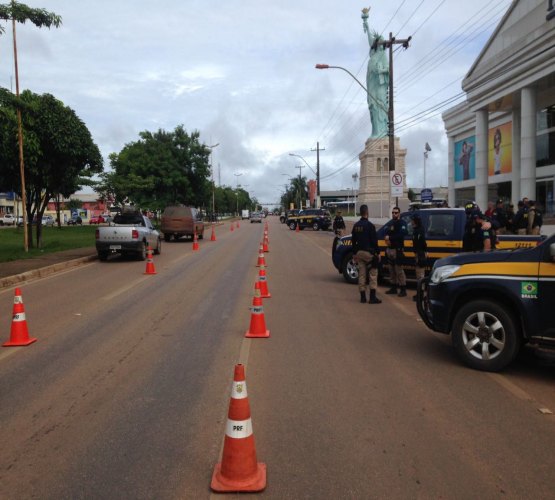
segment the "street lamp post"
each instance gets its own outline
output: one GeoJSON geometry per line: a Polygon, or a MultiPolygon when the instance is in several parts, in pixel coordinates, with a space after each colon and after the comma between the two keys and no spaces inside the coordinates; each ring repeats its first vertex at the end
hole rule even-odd
{"type": "Polygon", "coordinates": [[[213,164],[212,159],[213,149],[220,145],[217,143],[211,146],[207,146],[210,150],[210,165],[212,181],[212,223],[216,222],[215,221],[215,184],[214,177],[213,164]]]}
{"type": "Polygon", "coordinates": [[[425,146],[425,150],[423,156],[423,188],[426,188],[426,161],[428,158],[428,154],[431,150],[431,148],[427,142],[426,142],[425,146]]]}
{"type": "Polygon", "coordinates": [[[316,195],[317,197],[316,203],[317,207],[315,208],[321,208],[319,207],[320,201],[320,183],[319,166],[317,166],[317,171],[314,171],[314,170],[304,158],[300,155],[293,153],[289,153],[289,156],[292,156],[300,158],[305,164],[316,176],[317,187],[317,191],[316,195]]]}
{"type": "Polygon", "coordinates": [[[359,176],[358,173],[354,172],[356,173],[352,174],[353,183],[355,191],[354,198],[354,213],[356,217],[357,210],[356,205],[357,199],[357,195],[356,184],[359,176]]]}
{"type": "Polygon", "coordinates": [[[238,178],[244,174],[242,173],[234,173],[234,175],[236,178],[236,213],[237,217],[239,215],[238,208],[238,178]]]}

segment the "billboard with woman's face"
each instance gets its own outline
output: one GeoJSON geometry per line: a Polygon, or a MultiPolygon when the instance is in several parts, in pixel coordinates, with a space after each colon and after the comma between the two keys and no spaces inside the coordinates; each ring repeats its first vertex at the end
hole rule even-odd
{"type": "Polygon", "coordinates": [[[490,176],[512,172],[512,121],[489,129],[488,140],[488,175],[490,176]]]}
{"type": "Polygon", "coordinates": [[[474,179],[476,174],[475,165],[475,136],[471,136],[461,141],[455,142],[454,155],[454,164],[455,182],[474,179]]]}

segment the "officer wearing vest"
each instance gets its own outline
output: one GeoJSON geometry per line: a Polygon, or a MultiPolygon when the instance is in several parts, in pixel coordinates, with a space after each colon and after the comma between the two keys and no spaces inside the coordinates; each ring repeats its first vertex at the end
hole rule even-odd
{"type": "Polygon", "coordinates": [[[367,205],[361,205],[360,210],[360,220],[354,224],[352,231],[352,242],[354,254],[354,259],[357,264],[358,270],[358,280],[361,303],[366,303],[367,275],[369,275],[370,283],[370,297],[367,303],[374,304],[380,304],[382,301],[376,297],[379,257],[378,243],[375,226],[368,219],[368,209],[367,205]]]}
{"type": "Polygon", "coordinates": [[[477,206],[475,202],[470,202],[465,205],[465,209],[466,219],[463,236],[462,245],[462,252],[470,252],[474,251],[476,234],[477,229],[475,221],[473,215],[477,210],[477,206]]]}
{"type": "Polygon", "coordinates": [[[527,230],[528,226],[528,206],[523,200],[518,202],[518,209],[513,220],[514,230],[519,235],[526,235],[527,230]]]}
{"type": "Polygon", "coordinates": [[[406,277],[402,266],[402,262],[404,247],[404,239],[407,234],[407,230],[405,222],[400,217],[400,208],[396,206],[392,210],[392,219],[390,223],[385,226],[385,240],[387,247],[386,254],[390,267],[391,281],[392,285],[390,289],[384,293],[389,294],[396,294],[399,286],[399,297],[404,297],[407,295],[406,290],[406,277]]]}
{"type": "Polygon", "coordinates": [[[495,250],[496,235],[491,223],[486,216],[479,211],[476,211],[473,215],[476,225],[477,231],[474,240],[474,244],[473,251],[478,252],[495,250]]]}
{"type": "Polygon", "coordinates": [[[527,234],[532,235],[539,235],[541,231],[541,227],[543,224],[543,217],[541,212],[536,207],[535,201],[531,200],[528,203],[529,208],[528,225],[527,230],[527,234]]]}
{"type": "MultiPolygon", "coordinates": [[[[412,235],[413,249],[415,256],[415,272],[417,281],[424,278],[427,261],[427,244],[425,234],[425,230],[422,224],[420,215],[416,214],[412,216],[412,225],[413,231],[412,235]]],[[[417,299],[416,295],[412,297],[415,302],[417,299]]]]}
{"type": "Polygon", "coordinates": [[[334,219],[332,227],[334,232],[338,237],[342,237],[344,234],[346,227],[344,220],[342,216],[342,213],[339,209],[334,219]]]}
{"type": "Polygon", "coordinates": [[[492,213],[492,221],[496,230],[497,234],[505,234],[507,227],[507,215],[503,206],[503,200],[497,200],[496,206],[492,213]]]}

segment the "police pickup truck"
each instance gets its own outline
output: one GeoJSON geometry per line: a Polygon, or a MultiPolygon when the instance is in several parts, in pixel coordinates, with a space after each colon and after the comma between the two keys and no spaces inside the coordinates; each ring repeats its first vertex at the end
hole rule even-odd
{"type": "MultiPolygon", "coordinates": [[[[402,213],[401,218],[405,221],[408,231],[405,240],[405,251],[401,260],[402,265],[409,279],[414,278],[415,256],[412,250],[412,231],[411,216],[417,213],[421,218],[422,224],[425,229],[428,249],[428,265],[430,270],[435,260],[461,252],[466,216],[464,209],[451,208],[447,209],[436,208],[402,213]]],[[[358,282],[358,269],[352,258],[353,256],[351,234],[334,241],[332,249],[332,258],[334,266],[344,277],[347,282],[355,284],[358,282]]],[[[544,237],[539,236],[498,235],[497,249],[507,249],[535,247],[544,237]]],[[[385,256],[386,245],[384,240],[385,226],[377,231],[379,249],[381,256],[385,256]]],[[[388,269],[380,269],[380,277],[383,278],[384,272],[388,269]]]]}
{"type": "Polygon", "coordinates": [[[522,345],[526,343],[555,352],[555,315],[553,311],[555,304],[555,234],[533,248],[508,252],[466,253],[453,256],[436,261],[430,276],[419,281],[417,293],[417,309],[423,321],[432,330],[451,335],[454,348],[461,360],[472,368],[488,371],[498,371],[508,365],[517,355],[522,345]]]}

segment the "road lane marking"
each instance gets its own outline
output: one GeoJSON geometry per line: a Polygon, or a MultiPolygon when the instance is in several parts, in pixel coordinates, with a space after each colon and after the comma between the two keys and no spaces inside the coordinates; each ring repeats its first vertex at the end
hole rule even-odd
{"type": "Polygon", "coordinates": [[[519,387],[515,384],[511,382],[504,376],[498,373],[487,373],[488,376],[512,394],[519,399],[526,401],[534,401],[534,398],[528,393],[519,387]]]}
{"type": "Polygon", "coordinates": [[[13,347],[0,351],[0,361],[17,352],[18,352],[24,348],[21,347],[13,347]]]}

